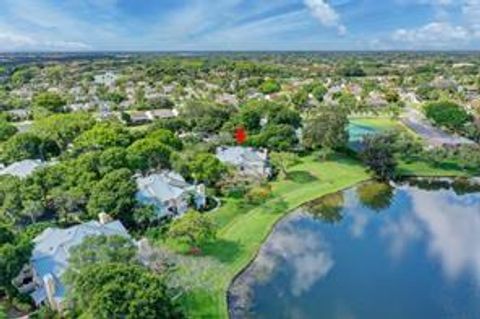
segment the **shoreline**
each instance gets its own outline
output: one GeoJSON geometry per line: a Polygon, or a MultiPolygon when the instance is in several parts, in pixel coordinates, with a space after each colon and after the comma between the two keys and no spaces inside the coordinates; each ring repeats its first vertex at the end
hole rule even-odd
{"type": "MultiPolygon", "coordinates": [[[[306,201],[287,211],[278,218],[271,226],[268,231],[268,233],[261,243],[251,259],[232,277],[229,283],[226,288],[224,299],[226,304],[226,318],[230,318],[231,313],[230,312],[230,290],[232,286],[237,279],[244,274],[247,269],[251,266],[260,253],[261,249],[273,232],[278,225],[279,224],[298,209],[303,206],[314,200],[321,198],[325,196],[350,189],[373,180],[371,177],[364,180],[359,181],[351,185],[346,186],[339,189],[330,191],[318,196],[314,199],[306,201]]],[[[479,178],[476,176],[465,176],[453,175],[449,176],[445,175],[442,176],[438,175],[424,175],[421,174],[417,175],[403,175],[399,178],[410,179],[414,178],[425,179],[450,179],[463,178],[472,179],[479,178]]]]}

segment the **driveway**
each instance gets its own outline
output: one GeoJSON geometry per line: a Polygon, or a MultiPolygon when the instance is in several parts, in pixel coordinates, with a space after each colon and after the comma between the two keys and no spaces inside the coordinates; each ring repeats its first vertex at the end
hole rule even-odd
{"type": "Polygon", "coordinates": [[[458,136],[453,135],[443,131],[429,123],[423,114],[419,111],[413,108],[409,107],[406,112],[402,115],[401,119],[404,124],[417,134],[424,139],[426,143],[432,146],[444,146],[442,145],[454,146],[464,144],[474,144],[474,142],[466,138],[458,136]]]}

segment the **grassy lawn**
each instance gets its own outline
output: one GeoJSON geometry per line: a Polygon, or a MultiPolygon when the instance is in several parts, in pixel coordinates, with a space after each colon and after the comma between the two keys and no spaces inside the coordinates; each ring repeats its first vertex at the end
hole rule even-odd
{"type": "Polygon", "coordinates": [[[411,176],[434,177],[457,177],[472,176],[476,176],[480,175],[480,171],[475,172],[471,171],[464,170],[454,163],[446,163],[442,165],[438,165],[436,166],[424,161],[416,161],[409,163],[400,160],[397,170],[398,174],[405,176],[411,176]]]}
{"type": "Polygon", "coordinates": [[[382,131],[399,129],[402,130],[406,128],[398,121],[390,118],[381,117],[377,117],[379,118],[354,118],[350,119],[350,123],[360,126],[372,127],[373,128],[382,131]]]}
{"type": "MultiPolygon", "coordinates": [[[[182,297],[182,302],[185,306],[189,318],[228,318],[227,297],[227,290],[232,280],[251,262],[277,222],[291,211],[305,203],[324,195],[344,189],[371,178],[362,165],[355,161],[343,158],[337,158],[331,161],[321,162],[309,156],[302,159],[302,162],[289,170],[289,179],[272,182],[272,197],[263,204],[255,206],[249,206],[240,199],[227,199],[219,209],[211,214],[220,228],[217,239],[213,242],[202,247],[203,256],[183,256],[188,261],[180,266],[179,271],[181,275],[204,284],[182,297]]],[[[399,170],[405,175],[438,176],[462,176],[467,174],[458,170],[443,168],[430,167],[425,163],[417,162],[409,164],[401,163],[399,170]]],[[[177,246],[176,251],[181,252],[187,251],[185,246],[177,246]]],[[[170,249],[176,246],[167,243],[170,249]]]]}
{"type": "MultiPolygon", "coordinates": [[[[307,202],[329,193],[335,192],[354,185],[370,178],[361,165],[354,161],[341,158],[326,162],[318,162],[312,157],[305,157],[300,164],[291,169],[288,180],[277,181],[272,183],[273,196],[262,205],[254,207],[243,206],[240,200],[229,200],[218,210],[211,214],[221,227],[216,241],[203,247],[203,257],[187,257],[199,259],[199,264],[208,265],[199,280],[209,277],[208,290],[199,289],[185,298],[189,318],[224,318],[228,317],[226,293],[230,283],[233,279],[254,257],[276,223],[291,210],[307,202]],[[206,264],[201,259],[215,261],[206,264]]],[[[195,276],[195,271],[184,270],[185,276],[195,276]]]]}
{"type": "Polygon", "coordinates": [[[390,131],[394,130],[407,132],[411,134],[416,137],[419,136],[413,131],[401,122],[401,121],[386,117],[377,117],[375,118],[354,118],[350,119],[350,123],[359,126],[370,127],[379,131],[390,131]]]}

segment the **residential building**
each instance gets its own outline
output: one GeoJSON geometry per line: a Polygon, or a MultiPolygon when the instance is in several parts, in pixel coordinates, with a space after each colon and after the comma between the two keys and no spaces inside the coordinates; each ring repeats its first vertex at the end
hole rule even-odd
{"type": "Polygon", "coordinates": [[[256,150],[250,147],[235,146],[231,147],[218,147],[216,151],[216,157],[223,163],[235,166],[238,170],[240,175],[248,176],[249,177],[266,178],[270,177],[272,173],[268,160],[268,152],[266,149],[256,150]]]}
{"type": "Polygon", "coordinates": [[[47,228],[38,236],[33,240],[34,246],[29,264],[24,267],[18,277],[14,279],[13,284],[23,293],[29,293],[37,306],[44,304],[48,304],[52,309],[59,310],[65,309],[63,303],[67,290],[63,282],[62,276],[69,267],[69,260],[71,248],[81,244],[86,237],[103,235],[108,236],[118,235],[126,238],[130,238],[129,234],[120,221],[111,221],[108,215],[104,214],[100,214],[100,221],[92,221],[64,229],[54,228],[47,228]]]}
{"type": "Polygon", "coordinates": [[[163,171],[163,172],[146,176],[147,177],[140,176],[136,179],[138,190],[136,197],[139,202],[148,205],[153,205],[156,209],[157,214],[159,218],[170,216],[179,216],[186,212],[192,204],[195,209],[202,209],[206,204],[205,188],[203,184],[196,185],[188,184],[181,175],[171,171],[163,171]]]}
{"type": "Polygon", "coordinates": [[[4,167],[0,169],[0,175],[10,175],[15,176],[21,178],[25,178],[32,174],[35,170],[46,165],[46,163],[37,159],[35,160],[29,159],[23,161],[15,162],[8,166],[4,167]]]}
{"type": "Polygon", "coordinates": [[[118,78],[116,74],[110,71],[103,74],[95,75],[94,78],[94,83],[104,85],[108,87],[114,86],[117,79],[118,78]]]}

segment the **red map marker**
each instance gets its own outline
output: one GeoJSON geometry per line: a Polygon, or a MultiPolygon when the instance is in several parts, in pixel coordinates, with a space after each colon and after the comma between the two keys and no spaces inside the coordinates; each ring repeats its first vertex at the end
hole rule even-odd
{"type": "Polygon", "coordinates": [[[247,134],[244,128],[240,127],[241,128],[237,128],[235,132],[235,138],[238,144],[242,144],[246,141],[247,137],[247,134]]]}

